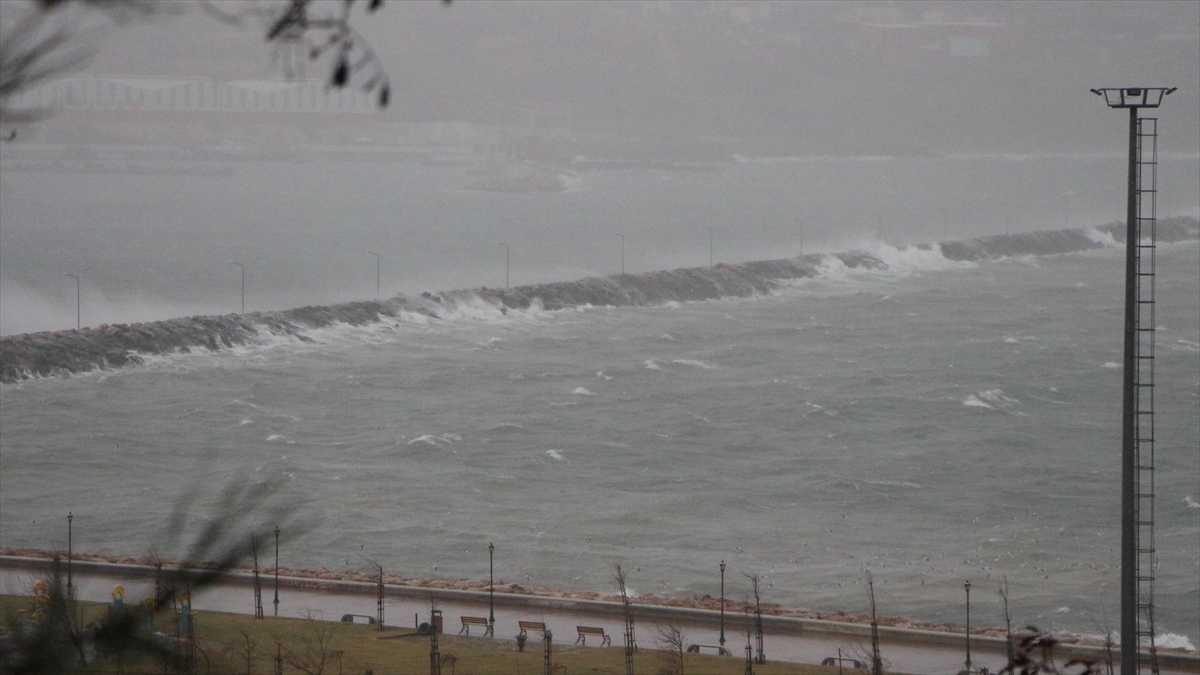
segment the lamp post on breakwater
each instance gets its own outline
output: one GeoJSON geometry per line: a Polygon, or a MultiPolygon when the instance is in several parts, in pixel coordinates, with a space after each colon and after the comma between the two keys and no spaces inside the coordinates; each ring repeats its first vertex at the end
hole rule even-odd
{"type": "Polygon", "coordinates": [[[378,299],[380,295],[380,276],[381,254],[373,251],[365,251],[369,254],[375,256],[376,262],[376,299],[378,299]]]}
{"type": "Polygon", "coordinates": [[[66,272],[66,276],[73,278],[76,282],[77,298],[77,323],[76,330],[79,331],[81,327],[81,308],[80,277],[66,272]]]}
{"type": "Polygon", "coordinates": [[[714,249],[714,228],[706,226],[704,229],[708,230],[709,236],[709,240],[710,258],[709,267],[714,267],[714,257],[713,253],[714,249]]]}
{"type": "Polygon", "coordinates": [[[505,277],[506,281],[505,288],[507,291],[509,288],[510,255],[510,248],[507,243],[497,242],[498,245],[505,247],[506,252],[505,261],[505,277]]]}
{"type": "Polygon", "coordinates": [[[616,233],[616,235],[620,240],[620,250],[621,274],[624,275],[625,273],[625,238],[623,233],[616,233]]]}
{"type": "Polygon", "coordinates": [[[230,261],[230,264],[238,266],[240,268],[241,276],[241,298],[240,313],[245,314],[245,267],[243,263],[234,261],[230,261]]]}

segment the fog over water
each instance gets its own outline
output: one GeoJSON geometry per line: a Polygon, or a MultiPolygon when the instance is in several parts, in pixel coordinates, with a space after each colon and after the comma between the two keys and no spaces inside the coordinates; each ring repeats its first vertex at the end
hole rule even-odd
{"type": "MultiPolygon", "coordinates": [[[[171,355],[115,372],[0,387],[0,546],[61,547],[63,536],[44,527],[70,510],[88,516],[78,546],[108,553],[142,553],[184,484],[275,477],[321,524],[292,545],[289,564],[340,567],[362,546],[403,572],[485,577],[487,541],[502,549],[507,579],[609,591],[608,564],[619,558],[646,572],[629,580],[640,593],[713,594],[715,560],[769,575],[771,602],[862,610],[861,569],[874,571],[887,613],[955,621],[963,578],[988,589],[1007,574],[1023,622],[1094,634],[1116,609],[1122,249],[963,263],[909,245],[1123,221],[1127,117],[1087,91],[1095,86],[1178,86],[1159,111],[1158,214],[1200,218],[1200,3],[797,3],[392,3],[353,22],[376,51],[391,83],[391,105],[379,110],[368,94],[328,92],[329,62],[321,59],[291,81],[255,19],[231,27],[195,8],[120,23],[75,7],[64,15],[96,49],[87,66],[16,101],[51,112],[0,145],[0,335],[74,329],[79,275],[81,324],[91,326],[240,311],[243,263],[246,312],[366,299],[380,296],[506,285],[521,285],[709,264],[740,262],[865,249],[888,263],[888,270],[846,272],[831,261],[820,276],[761,297],[661,306],[501,313],[491,304],[437,321],[408,317],[365,328],[339,327],[232,351],[171,355]]],[[[1160,628],[1178,644],[1200,642],[1200,257],[1194,240],[1160,250],[1160,628]]],[[[6,2],[0,30],[18,17],[6,2]]]]}

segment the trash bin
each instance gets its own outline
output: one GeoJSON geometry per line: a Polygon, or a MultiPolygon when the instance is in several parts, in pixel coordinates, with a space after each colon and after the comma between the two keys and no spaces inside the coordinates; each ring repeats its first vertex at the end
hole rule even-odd
{"type": "Polygon", "coordinates": [[[443,634],[443,618],[441,610],[432,610],[431,615],[432,630],[439,634],[443,634]]]}

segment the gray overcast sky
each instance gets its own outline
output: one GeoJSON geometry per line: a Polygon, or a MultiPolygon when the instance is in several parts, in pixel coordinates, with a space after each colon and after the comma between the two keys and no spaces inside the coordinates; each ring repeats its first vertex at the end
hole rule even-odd
{"type": "MultiPolygon", "coordinates": [[[[1179,86],[1162,111],[1166,151],[1200,151],[1200,2],[613,2],[391,2],[375,15],[358,14],[354,23],[379,53],[393,84],[393,106],[377,115],[380,121],[465,121],[483,124],[529,125],[531,119],[567,120],[572,131],[672,144],[715,143],[732,152],[759,154],[880,154],[946,152],[1113,151],[1123,147],[1124,118],[1087,92],[1095,86],[1179,86]]],[[[192,6],[187,16],[128,23],[97,34],[98,53],[86,71],[106,75],[203,76],[219,79],[278,78],[282,71],[258,24],[231,28],[192,6]]],[[[233,0],[215,0],[218,6],[231,10],[243,5],[233,0]]],[[[328,66],[309,71],[309,77],[328,77],[328,66]]]]}

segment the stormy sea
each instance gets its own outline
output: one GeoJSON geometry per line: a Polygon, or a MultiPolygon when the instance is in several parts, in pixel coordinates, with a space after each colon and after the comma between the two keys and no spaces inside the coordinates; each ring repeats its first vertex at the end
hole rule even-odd
{"type": "MultiPolygon", "coordinates": [[[[384,207],[323,205],[325,227],[301,231],[291,217],[344,191],[386,189],[378,176],[359,186],[324,163],[234,168],[233,176],[152,177],[143,207],[122,209],[115,195],[146,176],[64,177],[83,205],[53,206],[31,174],[5,172],[3,216],[4,384],[0,384],[0,547],[65,548],[64,514],[73,511],[75,550],[137,555],[170,541],[169,515],[185,499],[195,520],[213,514],[225,485],[266,483],[292,510],[282,560],[292,567],[358,568],[368,558],[397,573],[486,579],[491,541],[497,578],[533,585],[612,591],[612,563],[624,563],[634,594],[717,595],[719,560],[728,562],[728,597],[746,596],[745,572],[763,576],[765,601],[810,608],[866,609],[865,573],[872,572],[881,613],[958,622],[965,579],[976,589],[972,621],[1003,624],[999,587],[1007,578],[1014,622],[1076,633],[1103,634],[1117,619],[1123,268],[1118,199],[1102,191],[1012,209],[992,193],[930,202],[914,198],[951,179],[1030,189],[1019,181],[1111,163],[1119,187],[1120,159],[1094,157],[1046,163],[1035,158],[972,159],[956,169],[922,159],[737,161],[711,172],[642,171],[568,175],[571,189],[552,195],[461,193],[459,176],[408,168],[384,207]],[[233,211],[252,172],[267,173],[284,206],[233,211]],[[61,274],[84,269],[83,332],[73,333],[76,289],[61,274]],[[884,185],[871,204],[853,203],[838,183],[884,185]],[[472,238],[435,229],[438,218],[464,219],[473,217],[472,238]],[[375,295],[374,239],[386,240],[383,292],[375,295]],[[550,232],[576,232],[559,262],[547,252],[550,232]],[[247,313],[238,317],[238,270],[230,259],[247,267],[247,313]],[[619,275],[616,233],[624,234],[626,275],[619,275]],[[205,195],[222,184],[233,195],[226,206],[205,195]],[[505,290],[505,247],[511,246],[511,288],[505,290]]],[[[1166,218],[1157,257],[1157,617],[1161,645],[1196,648],[1200,635],[1200,258],[1195,217],[1166,218]]],[[[1177,163],[1184,180],[1197,170],[1195,157],[1177,163]]]]}

